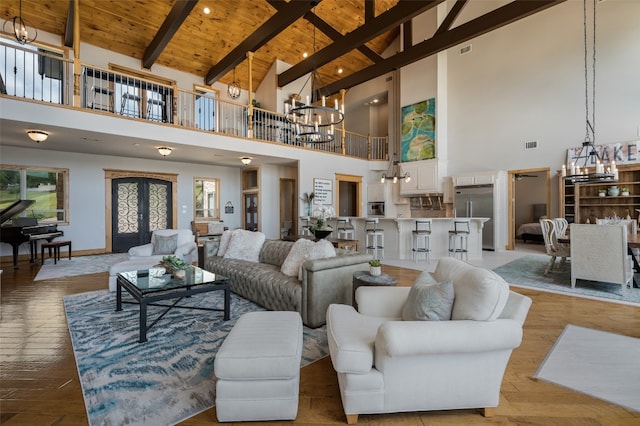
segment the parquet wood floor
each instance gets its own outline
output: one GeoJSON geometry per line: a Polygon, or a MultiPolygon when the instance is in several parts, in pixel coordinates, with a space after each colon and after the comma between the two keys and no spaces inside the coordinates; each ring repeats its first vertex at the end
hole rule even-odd
{"type": "MultiPolygon", "coordinates": [[[[86,425],[87,419],[62,302],[63,295],[107,288],[107,274],[103,273],[45,281],[33,281],[39,266],[22,263],[16,271],[8,264],[3,264],[0,292],[0,424],[4,426],[69,425],[86,425]]],[[[640,308],[636,307],[521,289],[515,290],[534,298],[525,326],[523,344],[513,353],[504,378],[500,404],[493,418],[483,418],[477,410],[464,410],[359,416],[359,425],[484,425],[489,424],[512,425],[598,425],[623,426],[640,425],[640,414],[555,385],[532,379],[534,373],[566,325],[572,324],[640,338],[640,308]]],[[[287,425],[346,425],[335,374],[327,357],[302,369],[301,375],[299,412],[295,422],[280,422],[287,425]]],[[[410,285],[419,272],[385,265],[382,271],[398,277],[399,285],[410,285]]],[[[184,421],[183,425],[217,424],[214,408],[184,421]]]]}

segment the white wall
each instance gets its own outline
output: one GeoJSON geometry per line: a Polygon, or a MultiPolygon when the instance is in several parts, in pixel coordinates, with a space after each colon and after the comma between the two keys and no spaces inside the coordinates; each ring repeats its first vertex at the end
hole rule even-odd
{"type": "MultiPolygon", "coordinates": [[[[563,163],[568,148],[580,146],[585,137],[583,32],[582,25],[582,1],[569,1],[473,40],[472,53],[460,55],[456,47],[448,52],[449,135],[448,140],[450,173],[499,169],[520,169],[550,166],[555,171],[563,163]],[[539,145],[538,150],[524,151],[524,142],[536,140],[539,145]]],[[[640,1],[611,0],[597,4],[596,143],[622,142],[636,138],[640,117],[640,80],[637,73],[640,68],[640,1]]]]}
{"type": "MultiPolygon", "coordinates": [[[[236,208],[234,214],[225,214],[222,208],[221,218],[230,229],[241,226],[240,169],[236,167],[212,166],[172,162],[160,160],[151,160],[50,151],[2,146],[1,152],[3,164],[63,168],[69,168],[69,226],[58,226],[68,239],[72,240],[74,250],[98,250],[106,248],[105,209],[105,169],[112,169],[169,173],[177,173],[177,228],[189,228],[194,215],[193,182],[194,177],[208,177],[220,179],[220,199],[222,207],[230,200],[236,208]],[[182,213],[182,206],[187,206],[186,213],[182,213]]],[[[2,255],[11,255],[10,246],[2,244],[2,255]]],[[[28,250],[28,246],[22,246],[20,250],[28,250]]]]}

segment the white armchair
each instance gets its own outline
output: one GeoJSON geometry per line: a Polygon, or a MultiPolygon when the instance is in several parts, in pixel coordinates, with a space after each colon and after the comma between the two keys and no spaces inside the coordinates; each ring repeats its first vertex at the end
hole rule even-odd
{"type": "Polygon", "coordinates": [[[151,261],[161,261],[163,256],[169,255],[173,255],[183,260],[189,264],[197,260],[197,245],[195,241],[195,237],[190,229],[165,229],[153,231],[150,243],[130,248],[128,252],[131,259],[138,258],[146,258],[151,261]],[[175,250],[171,251],[172,246],[175,246],[175,250]]]}
{"type": "Polygon", "coordinates": [[[628,253],[627,242],[627,224],[610,225],[573,224],[570,226],[571,264],[571,287],[575,288],[576,280],[581,279],[611,283],[621,285],[624,294],[628,285],[633,285],[633,262],[631,257],[628,253]]]}
{"type": "Polygon", "coordinates": [[[486,416],[492,415],[492,408],[498,406],[502,379],[512,350],[520,345],[522,337],[522,327],[531,304],[530,298],[511,291],[501,278],[491,271],[475,267],[454,258],[441,258],[433,275],[437,281],[452,280],[456,292],[451,321],[402,321],[402,312],[410,287],[359,287],[356,294],[359,312],[350,306],[334,304],[327,309],[327,333],[332,364],[337,373],[343,407],[349,424],[356,424],[360,414],[457,409],[482,408],[486,416]],[[486,320],[472,319],[478,312],[489,316],[486,320]]]}

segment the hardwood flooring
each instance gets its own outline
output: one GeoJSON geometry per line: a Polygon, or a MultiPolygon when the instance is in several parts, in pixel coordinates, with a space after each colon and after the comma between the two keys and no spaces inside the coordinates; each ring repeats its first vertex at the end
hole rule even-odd
{"type": "MultiPolygon", "coordinates": [[[[4,426],[71,425],[86,425],[87,419],[62,301],[64,295],[107,288],[107,273],[33,282],[39,266],[22,262],[16,271],[7,263],[0,278],[0,424],[4,426]]],[[[640,338],[640,308],[624,305],[521,289],[515,290],[534,298],[524,329],[523,343],[512,355],[503,381],[500,405],[492,418],[481,417],[479,410],[464,410],[359,416],[359,424],[392,425],[484,425],[489,424],[512,425],[640,425],[640,414],[549,383],[533,380],[532,376],[566,325],[572,324],[640,338]]],[[[303,368],[301,374],[299,413],[295,422],[279,422],[288,425],[346,425],[335,374],[328,357],[303,368]]],[[[411,285],[419,271],[383,265],[383,271],[398,277],[398,285],[411,285]]],[[[215,407],[183,422],[182,425],[202,425],[216,423],[215,407]]]]}

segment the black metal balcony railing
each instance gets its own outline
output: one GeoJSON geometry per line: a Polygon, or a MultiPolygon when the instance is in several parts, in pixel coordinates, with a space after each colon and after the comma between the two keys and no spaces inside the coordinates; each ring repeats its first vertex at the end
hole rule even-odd
{"type": "Polygon", "coordinates": [[[0,95],[12,96],[40,102],[70,106],[124,117],[161,123],[202,131],[206,131],[272,142],[370,160],[388,160],[388,137],[372,137],[337,129],[334,142],[327,144],[306,144],[296,141],[290,124],[286,122],[284,115],[247,105],[243,105],[216,98],[214,92],[193,92],[117,72],[82,64],[78,83],[80,96],[74,98],[74,66],[73,61],[31,46],[20,46],[0,41],[0,95]]]}

